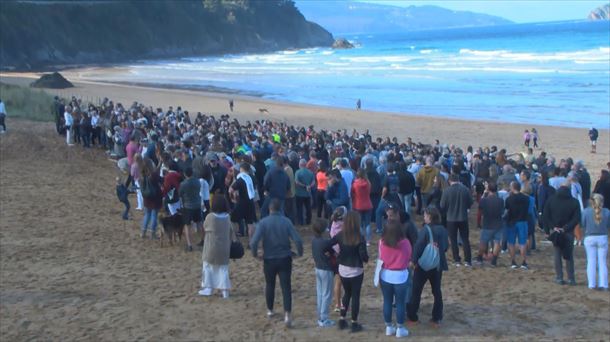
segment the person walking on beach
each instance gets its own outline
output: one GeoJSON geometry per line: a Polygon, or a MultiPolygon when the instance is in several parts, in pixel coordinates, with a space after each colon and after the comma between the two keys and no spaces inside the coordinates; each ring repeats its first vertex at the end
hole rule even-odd
{"type": "Polygon", "coordinates": [[[523,135],[524,145],[529,148],[531,137],[530,133],[526,128],[523,135]]]}
{"type": "Polygon", "coordinates": [[[312,256],[314,260],[315,267],[316,281],[318,327],[327,327],[334,326],[335,322],[329,319],[329,307],[331,304],[333,293],[333,287],[334,271],[331,262],[331,255],[334,255],[334,252],[331,240],[327,239],[322,236],[327,228],[329,222],[325,219],[316,219],[313,223],[312,228],[314,235],[312,242],[312,256]]]}
{"type": "Polygon", "coordinates": [[[358,111],[361,110],[361,101],[359,98],[356,103],[356,108],[358,111]]]}
{"type": "Polygon", "coordinates": [[[577,200],[571,196],[570,184],[563,184],[552,197],[547,200],[543,213],[543,220],[544,228],[549,240],[554,244],[554,260],[556,276],[555,282],[561,285],[565,284],[563,277],[562,259],[565,259],[569,282],[572,286],[576,285],[574,270],[573,247],[574,249],[574,230],[576,226],[581,220],[580,205],[577,200]]]}
{"type": "Polygon", "coordinates": [[[191,229],[196,231],[201,230],[202,214],[201,208],[200,185],[201,187],[199,180],[193,176],[193,169],[189,166],[184,171],[185,180],[181,182],[179,189],[180,199],[182,207],[182,215],[185,226],[184,234],[187,242],[186,251],[189,252],[193,250],[191,240],[190,233],[191,229]]]}
{"type": "Polygon", "coordinates": [[[0,131],[0,133],[5,133],[6,131],[6,125],[5,120],[7,115],[5,106],[4,102],[0,99],[0,126],[2,126],[2,131],[0,131]]]}
{"type": "Polygon", "coordinates": [[[231,99],[229,101],[229,107],[231,112],[233,112],[234,105],[234,101],[235,100],[231,99]]]}
{"type": "Polygon", "coordinates": [[[608,231],[610,228],[610,209],[603,208],[604,198],[601,194],[594,194],[591,201],[591,206],[585,209],[583,213],[581,225],[585,236],[584,242],[587,258],[587,271],[588,285],[589,289],[598,289],[604,291],[608,291],[608,270],[606,263],[608,248],[608,231]],[[598,273],[599,279],[596,284],[596,273],[598,273]]]}
{"type": "Polygon", "coordinates": [[[531,131],[530,136],[533,142],[533,146],[534,148],[538,148],[538,142],[539,136],[537,131],[536,128],[532,128],[531,131]]]}
{"type": "Polygon", "coordinates": [[[596,153],[596,144],[599,134],[597,129],[593,127],[589,130],[588,135],[590,140],[591,148],[591,153],[596,153]]]}
{"type": "Polygon", "coordinates": [[[266,282],[265,291],[266,303],[268,311],[267,315],[270,319],[274,314],[273,309],[275,293],[276,276],[279,276],[283,299],[283,306],[285,314],[284,321],[287,327],[290,327],[292,323],[291,311],[292,311],[291,277],[292,267],[292,254],[290,240],[292,240],[296,246],[298,256],[303,256],[303,244],[301,239],[290,220],[282,214],[281,209],[283,205],[281,200],[277,198],[270,199],[269,208],[270,215],[266,217],[259,222],[254,235],[250,243],[252,254],[255,258],[259,258],[258,253],[258,245],[261,240],[263,241],[263,268],[266,282]]]}
{"type": "Polygon", "coordinates": [[[526,261],[526,255],[528,236],[528,217],[530,202],[529,197],[521,192],[521,184],[517,181],[510,182],[511,193],[505,202],[507,221],[506,235],[511,259],[511,268],[515,269],[518,268],[515,258],[515,242],[517,238],[522,258],[523,259],[521,267],[523,269],[528,269],[528,265],[526,261]]]}
{"type": "Polygon", "coordinates": [[[460,182],[458,174],[452,173],[449,177],[450,186],[443,191],[440,204],[441,209],[446,212],[447,218],[447,223],[449,234],[451,241],[451,246],[454,262],[456,267],[460,266],[461,259],[459,254],[458,237],[458,233],[460,235],[464,252],[464,266],[471,267],[471,248],[469,240],[468,211],[473,202],[469,189],[460,182]]]}

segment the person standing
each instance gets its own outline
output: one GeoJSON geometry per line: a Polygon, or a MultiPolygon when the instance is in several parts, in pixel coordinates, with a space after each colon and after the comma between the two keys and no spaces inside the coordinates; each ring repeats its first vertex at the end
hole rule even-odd
{"type": "Polygon", "coordinates": [[[418,320],[418,311],[420,306],[422,290],[426,282],[430,282],[431,287],[434,300],[431,323],[438,328],[443,318],[443,303],[441,286],[442,278],[442,272],[448,270],[447,260],[445,254],[448,248],[449,241],[446,229],[440,223],[441,217],[438,209],[434,207],[429,207],[424,210],[424,218],[425,228],[419,231],[417,241],[413,249],[412,262],[415,266],[413,273],[413,286],[411,298],[407,306],[407,318],[411,324],[417,324],[418,320]],[[426,247],[430,242],[430,235],[432,235],[433,243],[438,249],[440,258],[438,267],[432,269],[428,271],[423,270],[418,263],[426,247]]]}
{"type": "Polygon", "coordinates": [[[326,203],[325,195],[328,185],[327,168],[325,163],[321,161],[319,164],[320,166],[316,174],[316,185],[317,189],[316,194],[316,201],[317,217],[319,218],[323,217],[327,219],[330,217],[330,210],[326,203]]]}
{"type": "Polygon", "coordinates": [[[560,187],[554,195],[547,200],[543,213],[543,219],[544,229],[549,239],[553,242],[554,248],[554,261],[556,276],[555,282],[564,286],[562,258],[566,260],[566,267],[570,285],[576,285],[574,270],[573,248],[574,242],[574,230],[576,226],[580,221],[581,217],[579,202],[571,196],[570,186],[567,184],[560,187]]]}
{"type": "Polygon", "coordinates": [[[505,204],[507,219],[507,224],[506,233],[509,251],[511,258],[511,268],[515,269],[518,268],[515,258],[515,246],[516,238],[519,245],[521,255],[523,260],[521,267],[523,269],[528,269],[526,258],[528,235],[528,217],[530,202],[529,196],[526,195],[521,192],[521,185],[517,180],[510,183],[511,194],[506,200],[505,204]]]}
{"type": "Polygon", "coordinates": [[[312,226],[314,237],[312,240],[312,255],[315,265],[316,283],[318,327],[327,327],[334,326],[335,322],[329,319],[329,307],[331,303],[333,294],[333,287],[334,271],[329,257],[335,253],[330,239],[327,239],[322,236],[326,230],[328,225],[328,221],[324,219],[316,219],[312,226]]]}
{"type": "Polygon", "coordinates": [[[265,290],[266,303],[268,311],[266,316],[271,317],[274,315],[273,309],[275,293],[276,276],[279,276],[283,299],[283,306],[285,314],[284,321],[286,326],[290,327],[292,323],[291,311],[292,311],[291,279],[292,265],[292,254],[290,240],[292,240],[296,246],[298,256],[303,256],[303,244],[301,239],[290,220],[282,214],[281,210],[283,205],[281,199],[274,198],[270,200],[269,207],[270,215],[266,217],[259,222],[254,235],[250,243],[252,254],[255,258],[258,258],[258,244],[262,239],[263,245],[263,267],[266,285],[265,290]]]}
{"type": "Polygon", "coordinates": [[[5,104],[0,98],[0,126],[2,126],[2,131],[0,131],[0,133],[5,133],[6,131],[6,125],[5,120],[7,115],[5,105],[5,104]]]}
{"type": "Polygon", "coordinates": [[[503,227],[502,216],[504,212],[504,202],[497,194],[497,185],[494,183],[487,183],[483,197],[479,202],[479,207],[483,220],[483,229],[481,233],[479,248],[479,254],[477,258],[478,263],[482,264],[484,255],[487,253],[489,243],[493,243],[493,255],[491,260],[491,264],[494,268],[497,264],[497,261],[500,250],[500,244],[502,237],[502,229],[503,227]]]}
{"type": "Polygon", "coordinates": [[[151,239],[157,239],[156,231],[157,227],[157,217],[162,205],[162,194],[160,184],[159,170],[155,168],[155,167],[151,159],[143,158],[142,167],[140,170],[142,183],[142,193],[143,197],[144,213],[141,230],[141,238],[145,238],[149,223],[151,227],[151,239]]]}
{"type": "Polygon", "coordinates": [[[365,238],[368,247],[370,246],[371,236],[371,227],[370,229],[372,205],[370,198],[371,185],[366,177],[366,173],[365,169],[359,169],[357,173],[357,178],[352,184],[352,188],[351,192],[353,201],[352,206],[353,209],[360,214],[361,223],[360,232],[365,238]]]}
{"type": "Polygon", "coordinates": [[[419,215],[421,212],[423,202],[424,203],[428,203],[430,195],[432,195],[434,182],[435,177],[439,174],[439,170],[433,166],[434,160],[431,156],[428,156],[425,161],[425,166],[419,169],[417,173],[416,180],[416,184],[419,186],[421,195],[421,201],[418,201],[417,211],[419,215]]]}
{"type": "Polygon", "coordinates": [[[342,300],[342,307],[340,313],[340,319],[338,325],[339,329],[343,330],[347,328],[346,314],[351,302],[351,332],[355,333],[361,331],[362,327],[358,322],[358,318],[360,307],[360,296],[364,275],[363,263],[367,263],[369,259],[366,248],[365,241],[360,232],[360,217],[357,212],[351,211],[345,215],[343,228],[341,232],[332,239],[333,244],[339,244],[340,252],[338,258],[338,272],[343,286],[344,294],[342,300]]]}
{"type": "MultiPolygon", "coordinates": [[[[72,143],[73,127],[74,119],[71,112],[72,112],[72,108],[70,106],[66,106],[65,108],[64,117],[64,123],[66,131],[66,142],[68,146],[74,146],[73,141],[72,143]]],[[[131,162],[129,165],[131,166],[131,162]]]]}
{"type": "Polygon", "coordinates": [[[443,191],[440,204],[441,209],[446,213],[448,230],[451,241],[451,245],[454,262],[456,267],[460,266],[461,259],[459,254],[458,237],[458,232],[461,238],[464,252],[464,266],[468,267],[472,267],[471,252],[471,248],[469,240],[468,211],[472,204],[473,200],[469,190],[460,182],[458,174],[452,173],[449,177],[450,186],[443,191]]]}
{"type": "Polygon", "coordinates": [[[386,336],[406,337],[409,333],[404,325],[405,319],[406,305],[396,305],[396,328],[392,322],[392,307],[393,303],[406,303],[406,299],[408,287],[409,268],[408,268],[412,253],[411,244],[405,236],[399,220],[388,220],[382,237],[379,241],[379,259],[383,262],[379,281],[383,297],[383,315],[386,327],[386,336]]]}
{"type": "Polygon", "coordinates": [[[229,276],[229,261],[231,240],[237,240],[237,238],[231,224],[228,212],[229,208],[227,201],[224,197],[218,196],[212,204],[211,214],[206,217],[203,227],[206,237],[204,241],[202,255],[202,272],[201,289],[198,294],[204,296],[211,296],[215,289],[220,290],[222,295],[225,299],[229,297],[229,291],[231,288],[231,284],[229,276]]]}
{"type": "Polygon", "coordinates": [[[608,291],[608,270],[606,263],[608,248],[608,231],[610,228],[610,210],[603,207],[604,199],[602,195],[598,194],[593,194],[591,202],[591,206],[585,209],[582,215],[582,220],[581,225],[585,235],[584,242],[587,258],[587,271],[588,285],[589,289],[598,289],[604,291],[608,291]],[[596,273],[599,277],[597,281],[596,273]]]}
{"type": "Polygon", "coordinates": [[[235,100],[231,99],[229,101],[229,107],[231,112],[233,112],[234,106],[234,101],[235,100]]]}
{"type": "Polygon", "coordinates": [[[196,231],[201,230],[202,215],[201,208],[200,183],[198,179],[193,176],[193,169],[189,166],[184,171],[185,180],[181,182],[179,189],[180,199],[182,207],[182,215],[185,226],[184,234],[187,242],[186,251],[189,252],[193,250],[191,241],[190,232],[192,230],[196,231]]]}
{"type": "Polygon", "coordinates": [[[245,236],[246,232],[242,231],[243,227],[247,227],[247,232],[249,238],[253,237],[256,221],[257,221],[255,204],[254,200],[256,195],[253,179],[250,175],[251,167],[248,162],[242,162],[239,167],[239,172],[229,190],[229,192],[236,201],[233,209],[231,213],[231,221],[239,225],[240,227],[240,235],[245,236]]]}
{"type": "Polygon", "coordinates": [[[272,199],[276,199],[279,200],[280,206],[279,211],[283,213],[286,197],[291,188],[291,182],[284,168],[284,158],[276,154],[272,158],[275,162],[275,166],[270,169],[265,175],[264,180],[264,190],[265,200],[261,209],[261,219],[269,215],[269,205],[272,199]]]}
{"type": "Polygon", "coordinates": [[[358,111],[361,110],[361,106],[362,102],[361,104],[361,99],[358,99],[356,103],[356,108],[358,111]]]}
{"type": "Polygon", "coordinates": [[[295,175],[295,184],[296,206],[297,218],[296,223],[300,225],[310,225],[312,217],[312,193],[311,189],[316,185],[314,174],[307,168],[307,162],[305,159],[301,159],[299,163],[299,169],[295,175]],[[303,208],[305,208],[305,213],[303,212],[303,208]],[[305,215],[305,221],[302,219],[305,215]]]}
{"type": "Polygon", "coordinates": [[[590,140],[591,146],[591,153],[596,153],[596,144],[599,134],[597,129],[593,127],[589,130],[588,135],[590,140]]]}

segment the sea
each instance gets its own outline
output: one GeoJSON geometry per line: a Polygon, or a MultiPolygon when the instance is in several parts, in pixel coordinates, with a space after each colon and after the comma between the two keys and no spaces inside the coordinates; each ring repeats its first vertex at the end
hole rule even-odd
{"type": "Polygon", "coordinates": [[[464,119],[528,124],[609,129],[610,121],[610,21],[565,21],[417,31],[382,34],[352,34],[343,36],[356,46],[352,49],[311,48],[260,54],[241,54],[210,57],[196,57],[135,63],[128,66],[128,74],[113,76],[114,80],[158,84],[192,88],[217,89],[276,100],[336,107],[355,108],[357,100],[361,100],[363,110],[385,111],[464,119]]]}

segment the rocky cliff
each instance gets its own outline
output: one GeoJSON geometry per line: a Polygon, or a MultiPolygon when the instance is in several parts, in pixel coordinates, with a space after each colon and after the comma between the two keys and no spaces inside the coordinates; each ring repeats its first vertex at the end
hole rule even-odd
{"type": "Polygon", "coordinates": [[[599,7],[589,13],[588,17],[589,20],[610,20],[610,3],[603,6],[599,7]]]}
{"type": "Polygon", "coordinates": [[[305,19],[291,0],[152,0],[148,1],[130,0],[72,1],[60,0],[14,1],[2,0],[0,4],[0,69],[38,69],[61,65],[111,63],[145,59],[156,59],[230,53],[257,52],[317,46],[330,46],[333,42],[333,36],[322,27],[305,19]]]}

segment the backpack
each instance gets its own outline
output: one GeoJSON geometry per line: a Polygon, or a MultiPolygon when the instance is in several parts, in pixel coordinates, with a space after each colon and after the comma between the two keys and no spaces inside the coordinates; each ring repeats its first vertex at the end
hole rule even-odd
{"type": "Polygon", "coordinates": [[[157,196],[159,192],[159,187],[152,181],[151,177],[144,177],[143,181],[141,185],[141,192],[143,197],[148,198],[153,198],[157,196]]]}
{"type": "Polygon", "coordinates": [[[431,228],[427,225],[424,227],[427,229],[429,236],[429,242],[425,248],[421,256],[418,261],[418,265],[425,271],[429,271],[440,266],[440,255],[438,247],[434,243],[432,232],[431,228]]]}

